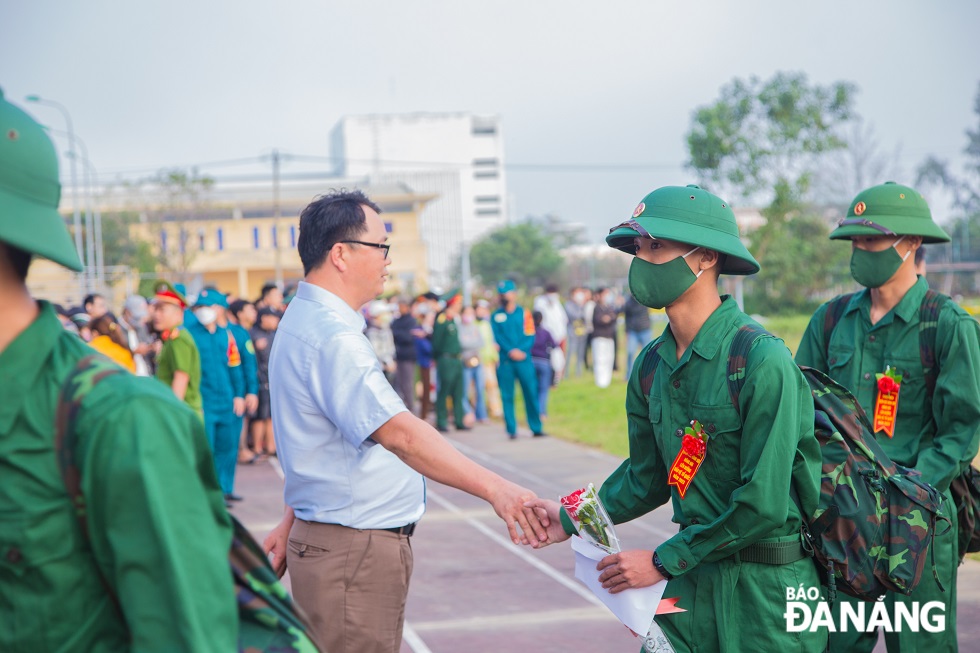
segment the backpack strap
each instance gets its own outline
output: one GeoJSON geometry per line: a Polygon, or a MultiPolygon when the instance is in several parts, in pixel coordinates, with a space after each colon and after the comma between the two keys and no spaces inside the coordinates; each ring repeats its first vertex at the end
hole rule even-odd
{"type": "Polygon", "coordinates": [[[760,337],[772,334],[753,324],[748,324],[739,328],[732,342],[727,361],[727,371],[726,375],[728,388],[732,403],[737,413],[739,412],[739,398],[740,392],[745,382],[745,373],[747,365],[748,354],[755,341],[760,337]]]}
{"type": "Polygon", "coordinates": [[[658,351],[663,343],[662,337],[647,351],[641,363],[641,372],[640,376],[641,390],[644,396],[649,398],[653,383],[656,370],[661,360],[658,351]]]}
{"type": "Polygon", "coordinates": [[[928,289],[920,306],[919,317],[919,348],[921,364],[923,369],[927,397],[931,398],[933,394],[937,380],[939,370],[936,364],[936,343],[939,315],[943,308],[950,299],[948,296],[928,289]]]}
{"type": "MultiPolygon", "coordinates": [[[[75,428],[83,401],[99,382],[112,375],[122,373],[123,369],[100,354],[95,353],[82,358],[66,378],[59,392],[56,407],[54,450],[63,481],[71,502],[84,539],[90,543],[85,500],[81,490],[81,476],[77,461],[77,451],[78,435],[75,428]]],[[[111,588],[97,563],[93,560],[93,565],[107,594],[115,605],[117,613],[122,618],[123,613],[116,594],[111,588]]]]}
{"type": "Polygon", "coordinates": [[[854,292],[838,296],[828,302],[826,311],[824,316],[823,333],[823,348],[825,355],[827,354],[832,333],[841,319],[846,308],[850,301],[858,293],[854,292]]]}

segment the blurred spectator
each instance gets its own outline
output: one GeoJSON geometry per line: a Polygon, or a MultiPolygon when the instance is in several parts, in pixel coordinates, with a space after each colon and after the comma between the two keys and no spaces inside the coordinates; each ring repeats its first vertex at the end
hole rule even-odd
{"type": "Polygon", "coordinates": [[[160,280],[155,283],[155,295],[152,307],[152,326],[161,335],[162,345],[157,358],[156,377],[170,387],[177,398],[183,401],[203,419],[203,409],[200,391],[201,375],[201,364],[200,353],[194,340],[183,325],[186,299],[173,285],[166,281],[160,280]]]}
{"type": "MultiPolygon", "coordinates": [[[[557,284],[549,283],[545,289],[545,294],[535,297],[532,308],[542,314],[542,325],[551,335],[560,350],[564,352],[566,345],[569,318],[561,301],[557,284]]],[[[557,355],[552,358],[552,366],[555,384],[560,379],[564,371],[565,357],[557,355]]]]}
{"type": "Polygon", "coordinates": [[[125,335],[121,326],[107,313],[89,322],[93,337],[89,344],[90,346],[132,373],[136,372],[136,366],[125,335]]]}
{"type": "Polygon", "coordinates": [[[481,333],[483,344],[480,354],[481,361],[483,368],[486,393],[486,405],[490,416],[501,417],[503,412],[496,371],[499,360],[499,352],[493,337],[493,332],[489,319],[491,314],[489,301],[482,299],[477,301],[475,312],[478,327],[481,333]]]}
{"type": "Polygon", "coordinates": [[[90,328],[91,316],[82,308],[77,308],[69,310],[69,318],[74,324],[80,337],[87,343],[92,340],[92,334],[90,328]]]}
{"type": "Polygon", "coordinates": [[[463,369],[461,357],[462,350],[458,332],[458,319],[462,303],[462,295],[452,292],[446,301],[445,309],[436,316],[431,337],[433,357],[437,369],[436,428],[441,432],[448,431],[448,402],[451,397],[453,407],[454,423],[457,430],[465,430],[469,428],[465,422],[465,403],[463,397],[463,369]]]}
{"type": "Polygon", "coordinates": [[[231,332],[241,356],[243,373],[245,380],[245,410],[239,432],[238,462],[251,463],[258,459],[258,454],[247,448],[246,440],[250,429],[250,420],[254,418],[258,405],[259,386],[255,348],[248,330],[254,323],[256,316],[255,306],[246,300],[238,299],[231,303],[226,311],[219,312],[218,322],[231,332]]]}
{"type": "Polygon", "coordinates": [[[51,304],[62,326],[65,330],[78,335],[78,328],[72,320],[70,316],[70,311],[66,309],[60,304],[51,304]]]}
{"type": "Polygon", "coordinates": [[[279,313],[280,317],[285,308],[283,293],[275,283],[267,283],[262,287],[259,298],[255,303],[256,309],[271,308],[279,313]]]}
{"type": "Polygon", "coordinates": [[[484,369],[481,358],[481,352],[484,347],[484,338],[475,316],[475,309],[471,306],[466,306],[461,312],[458,333],[461,350],[461,358],[463,366],[463,374],[462,381],[463,395],[467,408],[467,413],[471,413],[474,419],[480,422],[488,421],[485,392],[484,369]],[[474,399],[470,402],[470,389],[472,385],[474,399]]]}
{"type": "Polygon", "coordinates": [[[371,344],[380,363],[385,377],[394,388],[396,367],[395,358],[395,344],[391,327],[391,315],[387,303],[381,300],[375,300],[368,304],[365,335],[371,344]]]}
{"type": "Polygon", "coordinates": [[[132,354],[136,368],[136,374],[140,376],[153,376],[153,359],[154,355],[153,344],[155,339],[147,326],[148,312],[148,306],[145,298],[139,295],[131,295],[125,300],[120,324],[125,329],[127,344],[132,354]]]}
{"type": "Polygon", "coordinates": [[[567,359],[566,370],[570,376],[573,372],[573,363],[575,376],[581,376],[585,365],[585,356],[588,334],[591,330],[591,315],[587,314],[587,294],[584,288],[577,287],[572,289],[571,297],[565,304],[565,309],[568,321],[567,336],[567,359]]]}
{"type": "Polygon", "coordinates": [[[201,359],[201,390],[204,412],[205,430],[214,455],[214,461],[219,483],[227,501],[241,500],[239,496],[234,494],[234,480],[236,471],[239,436],[245,405],[245,382],[240,353],[232,333],[218,324],[218,312],[227,303],[224,295],[212,288],[204,288],[198,295],[193,311],[194,320],[188,320],[188,330],[192,335],[199,350],[201,359]]]}
{"type": "Polygon", "coordinates": [[[532,362],[534,366],[538,384],[538,408],[541,419],[546,419],[548,414],[547,406],[550,388],[552,384],[554,371],[551,362],[551,353],[558,345],[548,330],[543,325],[543,317],[540,311],[534,311],[533,316],[535,327],[535,337],[531,352],[532,362]]]}
{"type": "Polygon", "coordinates": [[[82,307],[87,314],[93,319],[100,317],[108,312],[108,306],[104,297],[100,294],[90,294],[85,296],[82,307]]]}
{"type": "Polygon", "coordinates": [[[592,322],[593,326],[592,351],[595,385],[601,389],[610,386],[614,364],[616,328],[618,315],[618,310],[615,305],[612,291],[608,288],[600,288],[597,293],[599,300],[594,309],[592,322]]]}
{"type": "Polygon", "coordinates": [[[634,361],[639,352],[651,339],[651,321],[648,307],[640,304],[628,290],[624,310],[627,347],[626,354],[626,370],[625,379],[629,380],[634,361]]]}
{"type": "Polygon", "coordinates": [[[497,373],[502,399],[506,432],[511,440],[516,438],[516,419],[514,403],[515,382],[521,384],[528,424],[534,436],[544,435],[537,408],[537,382],[530,354],[534,339],[534,324],[532,314],[517,304],[516,286],[512,280],[499,281],[497,288],[500,298],[500,308],[492,314],[491,324],[495,341],[500,349],[500,360],[497,373]]]}
{"type": "Polygon", "coordinates": [[[274,308],[265,307],[257,311],[257,322],[250,333],[256,353],[258,384],[258,405],[251,429],[253,442],[254,453],[274,455],[276,450],[272,422],[269,377],[269,359],[274,338],[281,316],[274,308]]]}
{"type": "Polygon", "coordinates": [[[427,335],[431,334],[436,312],[431,310],[431,302],[424,296],[420,296],[416,302],[414,313],[420,326],[415,339],[416,356],[421,384],[421,401],[419,417],[425,419],[432,410],[433,406],[432,397],[432,344],[427,335]]]}
{"type": "Polygon", "coordinates": [[[403,298],[398,301],[398,317],[392,321],[391,328],[395,350],[395,359],[396,367],[394,388],[410,412],[415,413],[415,382],[417,355],[415,344],[416,337],[423,334],[416,319],[412,314],[410,301],[403,298]]]}

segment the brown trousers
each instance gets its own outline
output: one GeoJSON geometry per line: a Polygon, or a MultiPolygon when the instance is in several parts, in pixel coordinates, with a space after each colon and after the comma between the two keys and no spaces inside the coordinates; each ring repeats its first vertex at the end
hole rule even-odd
{"type": "Polygon", "coordinates": [[[401,646],[404,615],[409,582],[413,567],[413,555],[409,537],[381,530],[359,530],[338,525],[309,522],[297,518],[290,532],[287,550],[287,561],[294,599],[310,618],[315,637],[326,653],[398,653],[401,646]]]}

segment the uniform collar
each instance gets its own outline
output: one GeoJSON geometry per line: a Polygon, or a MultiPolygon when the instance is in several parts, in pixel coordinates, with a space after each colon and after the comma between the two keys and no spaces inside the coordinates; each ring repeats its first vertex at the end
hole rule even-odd
{"type": "Polygon", "coordinates": [[[39,301],[40,314],[23,332],[18,335],[0,355],[0,387],[4,388],[4,397],[0,404],[0,434],[8,433],[16,416],[20,412],[22,404],[28,393],[32,391],[37,378],[49,361],[51,354],[61,337],[66,333],[51,305],[44,301],[39,301]]]}
{"type": "Polygon", "coordinates": [[[335,312],[351,327],[359,331],[363,331],[366,323],[362,315],[353,309],[338,296],[320,286],[303,281],[300,281],[293,301],[297,299],[311,301],[324,306],[335,312]]]}
{"type": "Polygon", "coordinates": [[[713,359],[718,353],[723,342],[731,327],[735,323],[740,311],[735,301],[728,295],[723,295],[721,305],[713,311],[698,332],[691,345],[684,354],[681,361],[677,361],[676,354],[676,342],[668,326],[667,337],[664,342],[662,356],[672,369],[689,357],[692,352],[707,360],[713,359]]]}
{"type": "MultiPolygon", "coordinates": [[[[908,323],[917,316],[922,302],[928,289],[928,284],[924,277],[919,276],[916,282],[906,293],[898,303],[889,313],[908,323]]],[[[859,310],[870,320],[871,297],[869,289],[864,289],[855,294],[849,301],[844,311],[844,315],[859,310]]],[[[877,324],[886,324],[888,321],[881,321],[877,324]]]]}

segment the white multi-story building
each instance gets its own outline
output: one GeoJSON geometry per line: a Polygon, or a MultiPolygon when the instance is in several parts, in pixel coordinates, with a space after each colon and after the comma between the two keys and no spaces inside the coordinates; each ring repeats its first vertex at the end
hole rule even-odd
{"type": "Polygon", "coordinates": [[[342,176],[367,176],[376,184],[404,183],[419,193],[437,194],[438,198],[428,204],[421,216],[422,236],[427,245],[431,281],[446,287],[458,272],[451,269],[458,261],[464,243],[471,243],[489,230],[508,223],[503,139],[499,117],[474,115],[469,113],[417,113],[410,114],[351,116],[343,118],[332,131],[332,155],[339,164],[338,174],[342,176]]]}

